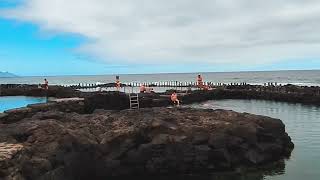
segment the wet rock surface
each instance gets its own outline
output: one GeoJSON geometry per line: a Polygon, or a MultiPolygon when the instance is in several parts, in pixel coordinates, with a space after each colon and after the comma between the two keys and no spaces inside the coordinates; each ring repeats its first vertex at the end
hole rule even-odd
{"type": "Polygon", "coordinates": [[[78,180],[99,179],[131,175],[152,175],[219,172],[228,170],[234,171],[241,167],[256,167],[267,163],[274,162],[289,156],[293,148],[293,143],[285,131],[285,127],[281,120],[267,117],[222,110],[206,110],[158,108],[149,108],[137,110],[101,110],[97,109],[91,114],[83,114],[54,111],[38,112],[31,117],[25,118],[17,122],[8,124],[0,124],[0,152],[6,152],[6,155],[0,157],[0,179],[38,180],[59,179],[78,180]]]}

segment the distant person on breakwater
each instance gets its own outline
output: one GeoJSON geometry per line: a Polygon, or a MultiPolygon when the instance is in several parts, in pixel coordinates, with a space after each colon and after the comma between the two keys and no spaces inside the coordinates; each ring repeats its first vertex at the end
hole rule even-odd
{"type": "Polygon", "coordinates": [[[201,88],[199,89],[203,88],[203,79],[201,75],[199,74],[197,77],[197,84],[198,88],[201,88]]]}
{"type": "Polygon", "coordinates": [[[171,96],[171,100],[174,104],[175,105],[179,106],[180,105],[180,101],[178,100],[176,91],[174,91],[171,96]]]}
{"type": "Polygon", "coordinates": [[[197,87],[200,89],[204,90],[208,90],[211,88],[209,86],[204,84],[202,76],[199,74],[197,77],[197,87]]]}
{"type": "Polygon", "coordinates": [[[140,93],[144,93],[146,90],[146,88],[144,84],[143,83],[140,87],[140,93]]]}
{"type": "Polygon", "coordinates": [[[119,76],[116,76],[116,83],[115,81],[117,91],[119,91],[121,87],[121,82],[120,84],[119,76]]]}
{"type": "Polygon", "coordinates": [[[48,90],[49,86],[48,80],[46,79],[44,79],[44,89],[48,90]]]}

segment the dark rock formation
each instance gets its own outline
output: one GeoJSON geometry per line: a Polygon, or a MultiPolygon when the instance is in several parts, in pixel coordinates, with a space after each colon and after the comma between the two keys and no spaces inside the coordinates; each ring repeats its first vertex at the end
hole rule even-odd
{"type": "Polygon", "coordinates": [[[279,86],[272,85],[270,86],[248,85],[236,86],[226,86],[223,93],[219,98],[248,99],[259,99],[279,101],[285,102],[296,103],[309,104],[316,105],[320,105],[320,87],[310,86],[312,87],[304,86],[299,86],[288,84],[289,85],[279,86]]]}
{"type": "Polygon", "coordinates": [[[129,107],[129,98],[127,94],[119,92],[110,92],[106,93],[97,93],[87,97],[85,100],[86,113],[87,112],[91,113],[92,112],[96,109],[102,109],[115,110],[119,110],[128,109],[129,107]]]}
{"type": "Polygon", "coordinates": [[[0,178],[26,180],[52,180],[63,179],[68,180],[99,180],[108,178],[112,176],[176,174],[220,172],[228,170],[235,171],[245,167],[254,167],[279,160],[290,155],[293,145],[285,130],[285,126],[280,120],[261,116],[222,110],[203,110],[183,109],[152,108],[148,109],[114,111],[106,110],[96,110],[91,114],[66,113],[58,111],[39,112],[18,122],[0,125],[0,178]]]}
{"type": "Polygon", "coordinates": [[[0,113],[0,123],[8,124],[9,123],[17,122],[25,118],[31,117],[37,113],[40,112],[54,111],[69,112],[84,113],[85,111],[85,105],[83,101],[84,100],[73,100],[71,101],[53,102],[47,103],[33,104],[26,107],[8,110],[3,113],[0,113]]]}
{"type": "MultiPolygon", "coordinates": [[[[116,110],[120,110],[129,109],[129,95],[121,92],[103,92],[101,93],[94,93],[90,95],[87,94],[85,100],[86,113],[91,113],[96,109],[116,110]]],[[[140,93],[139,96],[139,101],[140,107],[144,108],[149,107],[164,107],[168,106],[172,104],[170,98],[170,96],[162,96],[159,94],[152,93],[148,94],[140,93]]]]}
{"type": "MultiPolygon", "coordinates": [[[[320,105],[320,87],[307,87],[290,85],[280,86],[266,86],[242,84],[243,85],[228,85],[220,86],[216,89],[212,91],[193,91],[179,98],[184,102],[181,103],[185,104],[204,101],[214,99],[258,99],[280,101],[285,102],[309,104],[316,105],[320,105]]],[[[85,103],[94,105],[94,107],[100,107],[106,109],[126,109],[129,105],[127,101],[128,99],[124,93],[114,92],[95,92],[82,92],[75,90],[78,86],[72,87],[50,86],[48,91],[40,88],[36,85],[24,85],[11,84],[7,85],[1,85],[0,96],[16,96],[20,95],[27,96],[37,96],[39,97],[44,96],[61,98],[76,97],[90,98],[85,103]],[[106,103],[108,102],[112,102],[111,104],[106,103]],[[102,101],[103,99],[107,101],[102,101]]],[[[146,94],[141,94],[141,107],[152,107],[167,106],[171,104],[169,95],[173,92],[168,90],[166,93],[146,94]]],[[[114,86],[114,82],[100,86],[106,87],[110,87],[114,86]]],[[[96,108],[90,107],[87,111],[92,111],[96,108]]],[[[93,86],[87,86],[90,88],[93,86]]]]}
{"type": "MultiPolygon", "coordinates": [[[[314,91],[306,91],[310,89],[299,89],[299,91],[289,91],[285,92],[285,91],[266,89],[264,90],[260,89],[264,86],[257,86],[256,88],[248,86],[252,88],[242,88],[244,89],[236,88],[219,88],[214,90],[208,91],[194,91],[185,96],[181,97],[183,104],[187,104],[192,103],[216,99],[256,99],[276,101],[282,102],[297,103],[315,105],[320,106],[320,95],[317,93],[311,93],[314,91]]],[[[297,88],[292,88],[295,89],[297,88]]]]}
{"type": "Polygon", "coordinates": [[[1,86],[0,96],[25,96],[46,97],[55,97],[60,98],[73,97],[77,97],[81,95],[80,91],[73,90],[75,89],[59,86],[50,86],[48,90],[47,90],[40,88],[36,85],[26,85],[20,84],[22,85],[14,84],[6,84],[1,86]]]}

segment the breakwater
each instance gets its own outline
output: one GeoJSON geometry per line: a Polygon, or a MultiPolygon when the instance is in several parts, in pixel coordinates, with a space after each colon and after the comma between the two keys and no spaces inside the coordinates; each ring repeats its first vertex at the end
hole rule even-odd
{"type": "Polygon", "coordinates": [[[38,86],[40,85],[17,84],[1,84],[0,87],[0,96],[25,96],[44,97],[55,97],[59,98],[72,97],[76,97],[80,95],[80,92],[77,91],[71,88],[60,86],[52,86],[47,90],[46,90],[42,88],[38,86]]]}
{"type": "Polygon", "coordinates": [[[279,87],[274,87],[254,86],[248,85],[246,86],[227,86],[223,88],[219,88],[215,90],[209,91],[194,91],[188,95],[184,102],[186,103],[199,102],[208,100],[219,99],[256,99],[277,101],[281,102],[298,103],[314,105],[320,106],[320,97],[319,93],[320,89],[319,87],[303,87],[290,85],[279,87]]]}
{"type": "MultiPolygon", "coordinates": [[[[239,84],[233,83],[235,84],[222,84],[218,86],[213,86],[214,90],[204,91],[198,90],[190,91],[186,90],[180,91],[175,85],[165,92],[148,94],[141,94],[142,102],[149,101],[153,103],[151,106],[165,106],[170,104],[170,102],[166,101],[172,90],[176,90],[180,92],[179,98],[181,98],[184,103],[189,103],[215,99],[259,99],[298,103],[320,105],[320,87],[316,86],[307,87],[309,86],[281,85],[272,84],[270,83],[265,85],[250,85],[245,83],[239,84]],[[150,100],[150,98],[155,100],[150,100]]],[[[42,89],[35,85],[1,85],[0,96],[38,96],[42,97],[44,96],[61,98],[80,97],[85,98],[102,92],[82,92],[77,90],[76,88],[59,86],[50,86],[49,90],[42,89]]],[[[125,99],[125,101],[119,100],[123,105],[120,106],[122,107],[126,106],[126,97],[121,99],[125,99]]],[[[145,104],[141,106],[144,107],[149,105],[145,104]]]]}
{"type": "MultiPolygon", "coordinates": [[[[320,105],[319,87],[302,87],[289,85],[280,87],[273,86],[263,87],[265,86],[239,85],[234,85],[232,86],[220,87],[214,90],[204,91],[200,90],[188,92],[182,91],[178,96],[182,103],[183,104],[188,104],[216,99],[260,99],[305,104],[320,105]]],[[[32,105],[22,108],[7,111],[0,116],[0,121],[5,122],[15,122],[25,116],[31,116],[40,111],[45,111],[55,109],[63,111],[73,111],[84,114],[85,113],[92,113],[95,109],[118,110],[130,109],[129,99],[128,94],[121,92],[94,92],[86,93],[67,88],[59,87],[50,87],[49,91],[51,96],[59,98],[64,97],[70,98],[75,97],[79,97],[84,99],[78,101],[74,107],[72,103],[58,102],[54,102],[32,105]]],[[[164,93],[144,93],[139,95],[140,108],[160,107],[164,107],[172,105],[170,98],[171,90],[164,93]]],[[[8,95],[21,95],[44,96],[46,95],[45,90],[33,86],[29,86],[23,89],[19,88],[8,89],[6,93],[8,95]]]]}

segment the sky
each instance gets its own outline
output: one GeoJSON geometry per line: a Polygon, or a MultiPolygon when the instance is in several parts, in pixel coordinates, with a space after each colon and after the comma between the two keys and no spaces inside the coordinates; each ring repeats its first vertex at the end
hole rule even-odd
{"type": "Polygon", "coordinates": [[[80,75],[150,73],[183,72],[251,71],[304,69],[320,69],[320,1],[314,0],[221,0],[96,0],[0,0],[0,71],[8,71],[22,76],[53,75],[80,75]]]}

